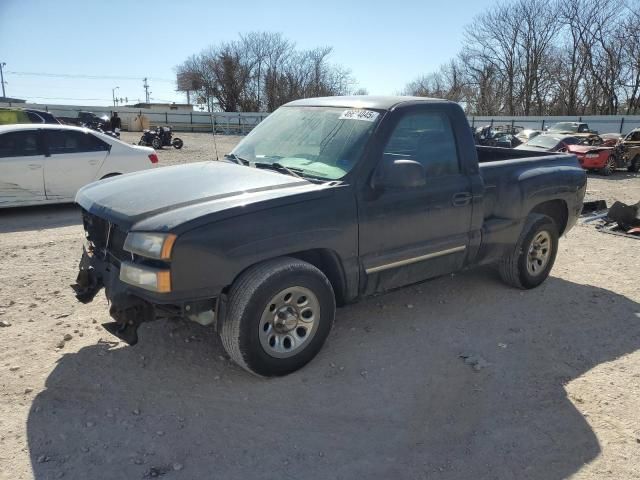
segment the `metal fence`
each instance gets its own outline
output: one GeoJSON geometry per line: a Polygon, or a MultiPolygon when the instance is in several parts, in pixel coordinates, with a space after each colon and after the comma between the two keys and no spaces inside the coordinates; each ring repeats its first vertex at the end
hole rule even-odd
{"type": "MultiPolygon", "coordinates": [[[[108,107],[33,104],[0,104],[0,106],[38,109],[48,111],[57,116],[66,117],[77,117],[79,111],[89,111],[99,115],[104,114],[111,116],[115,109],[123,121],[123,127],[126,131],[133,124],[136,117],[145,116],[150,126],[159,125],[171,125],[175,131],[204,132],[210,132],[215,129],[216,133],[243,135],[247,133],[269,115],[264,112],[245,112],[237,113],[216,112],[212,113],[168,110],[162,111],[158,110],[120,107],[114,108],[108,107]]],[[[590,128],[601,133],[621,133],[625,134],[635,128],[640,128],[640,116],[532,116],[522,117],[500,116],[468,116],[470,126],[475,127],[487,125],[503,125],[508,124],[533,129],[542,129],[555,123],[565,121],[576,121],[588,123],[590,128]]]]}
{"type": "Polygon", "coordinates": [[[636,128],[640,128],[640,116],[545,116],[512,117],[504,116],[468,116],[469,123],[473,127],[478,127],[488,125],[505,125],[520,126],[531,129],[541,130],[558,122],[583,122],[588,124],[591,129],[603,133],[616,133],[625,134],[636,128]]]}
{"type": "Polygon", "coordinates": [[[176,131],[201,132],[210,132],[215,129],[216,133],[238,135],[246,135],[269,114],[264,112],[215,112],[211,113],[206,112],[144,109],[123,107],[119,108],[87,106],[78,106],[35,104],[0,104],[0,107],[8,107],[29,108],[47,111],[58,117],[77,118],[80,111],[88,111],[98,115],[106,115],[111,116],[115,110],[121,118],[123,130],[129,130],[135,122],[136,117],[146,117],[145,121],[149,126],[164,125],[170,125],[176,131]]]}

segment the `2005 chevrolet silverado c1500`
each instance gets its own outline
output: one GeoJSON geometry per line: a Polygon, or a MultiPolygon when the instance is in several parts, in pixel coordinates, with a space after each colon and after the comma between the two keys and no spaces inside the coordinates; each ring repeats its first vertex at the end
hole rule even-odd
{"type": "Polygon", "coordinates": [[[223,160],[188,164],[135,173],[90,184],[79,191],[76,201],[81,207],[87,239],[75,290],[80,301],[87,302],[104,286],[114,322],[104,325],[112,332],[134,345],[140,323],[160,317],[183,317],[216,327],[229,356],[245,369],[262,376],[284,375],[303,366],[317,354],[333,326],[336,306],[379,292],[478,265],[497,263],[503,279],[514,288],[534,288],[547,278],[555,260],[559,237],[576,223],[585,193],[586,177],[575,156],[475,146],[472,133],[461,107],[449,101],[422,98],[357,96],[308,99],[291,102],[273,113],[236,146],[223,160]]]}

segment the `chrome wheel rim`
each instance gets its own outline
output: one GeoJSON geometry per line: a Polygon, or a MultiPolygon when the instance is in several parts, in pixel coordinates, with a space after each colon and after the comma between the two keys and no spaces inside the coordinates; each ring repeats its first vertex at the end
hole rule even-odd
{"type": "Polygon", "coordinates": [[[529,248],[527,258],[527,268],[529,275],[536,276],[542,273],[547,265],[552,251],[552,243],[550,234],[546,231],[539,231],[534,237],[529,248]]]}
{"type": "Polygon", "coordinates": [[[320,306],[317,296],[309,289],[299,286],[294,286],[283,290],[276,294],[266,305],[259,324],[259,338],[264,351],[269,355],[276,358],[287,358],[299,353],[308,345],[316,333],[320,318],[320,306]]]}
{"type": "Polygon", "coordinates": [[[615,168],[615,160],[613,157],[609,157],[606,167],[609,171],[613,171],[615,168]]]}

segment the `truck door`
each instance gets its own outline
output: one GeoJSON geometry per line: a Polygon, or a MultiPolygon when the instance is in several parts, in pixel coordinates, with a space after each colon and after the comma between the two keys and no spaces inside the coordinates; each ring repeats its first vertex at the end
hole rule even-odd
{"type": "Polygon", "coordinates": [[[22,204],[41,202],[45,200],[43,176],[44,156],[40,135],[37,129],[25,130],[12,131],[0,134],[0,206],[18,206],[22,204]]]}
{"type": "Polygon", "coordinates": [[[464,173],[459,160],[454,131],[446,109],[438,110],[429,105],[407,109],[405,113],[396,112],[380,151],[372,153],[377,159],[376,170],[384,163],[395,159],[418,161],[424,168],[426,179],[425,184],[417,187],[391,188],[374,188],[369,185],[363,186],[359,196],[359,245],[361,262],[366,274],[366,293],[390,289],[454,271],[462,267],[469,242],[472,212],[471,179],[464,173]]]}
{"type": "Polygon", "coordinates": [[[62,129],[45,129],[46,145],[48,149],[48,155],[45,161],[44,177],[46,197],[52,200],[73,200],[78,189],[94,180],[109,150],[109,145],[91,134],[80,130],[62,129]]]}

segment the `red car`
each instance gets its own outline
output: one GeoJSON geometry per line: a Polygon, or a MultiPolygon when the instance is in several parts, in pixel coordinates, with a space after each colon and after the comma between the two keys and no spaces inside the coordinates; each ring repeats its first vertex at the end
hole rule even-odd
{"type": "Polygon", "coordinates": [[[578,144],[580,145],[567,145],[567,151],[576,155],[583,169],[590,171],[598,170],[601,174],[608,176],[612,174],[617,167],[616,158],[613,147],[601,146],[597,146],[578,144]]]}

